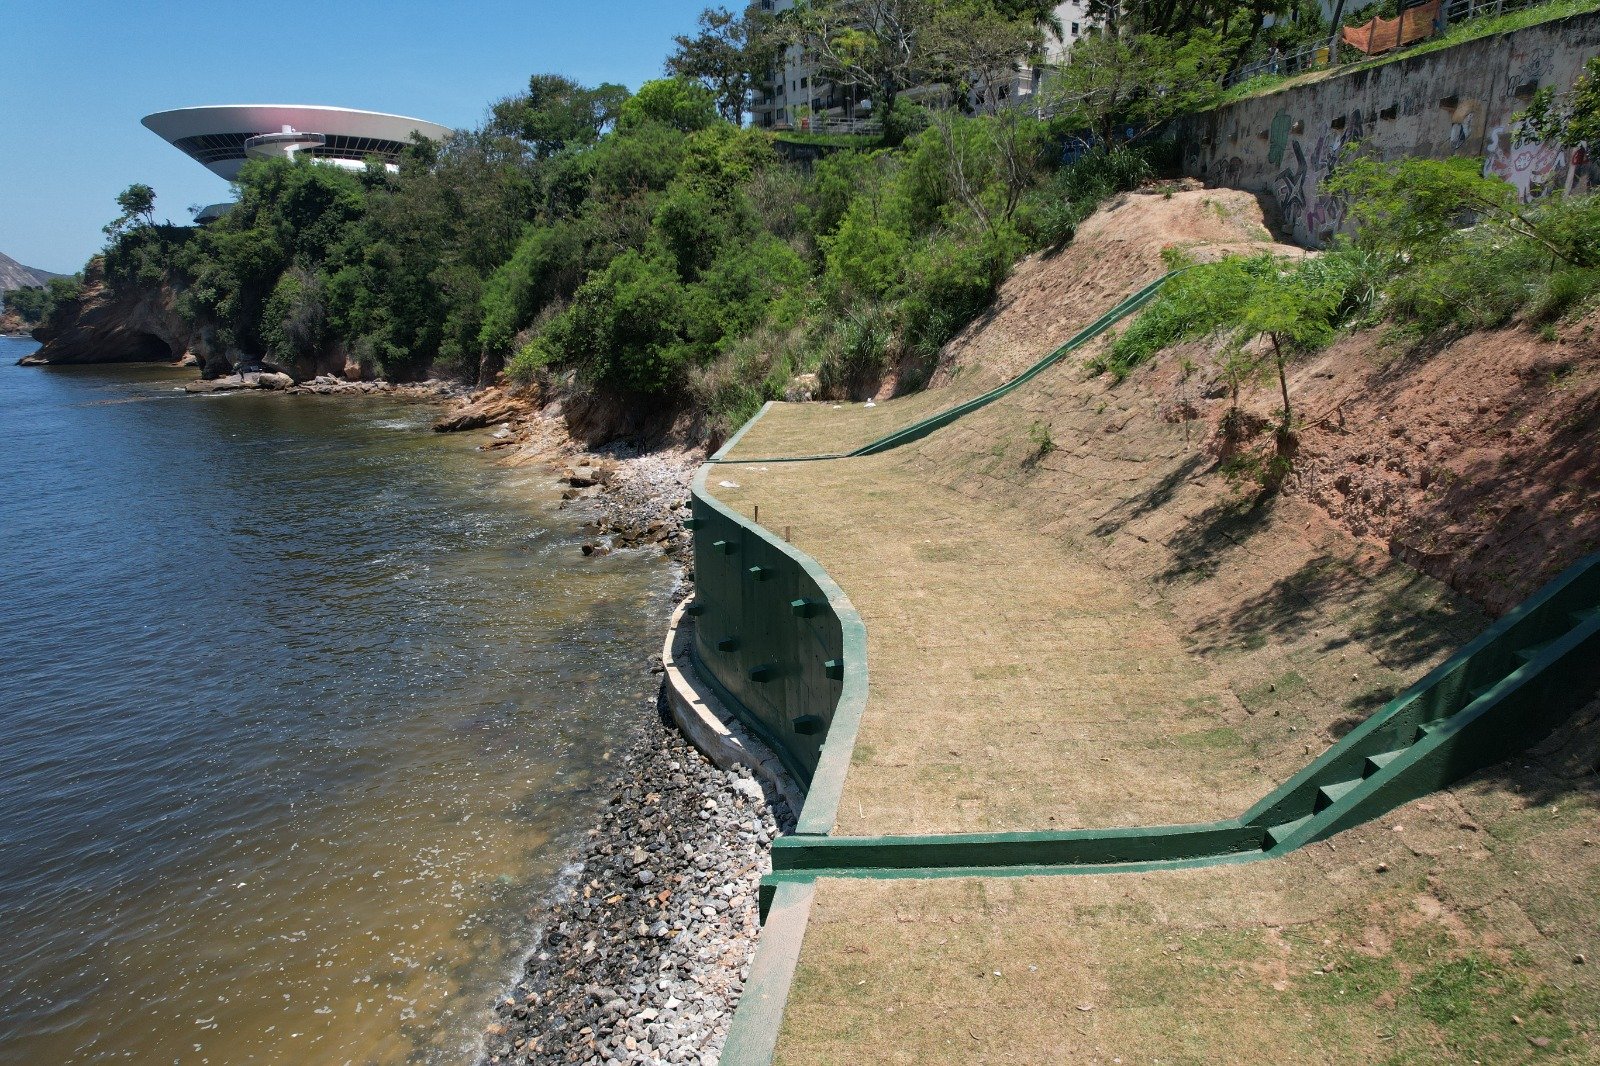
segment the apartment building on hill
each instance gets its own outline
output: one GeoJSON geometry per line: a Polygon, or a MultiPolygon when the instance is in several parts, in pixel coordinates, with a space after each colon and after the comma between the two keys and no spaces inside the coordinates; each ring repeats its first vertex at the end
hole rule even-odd
{"type": "MultiPolygon", "coordinates": [[[[817,64],[797,46],[791,46],[769,72],[765,83],[758,88],[752,109],[754,125],[764,128],[856,132],[873,126],[877,120],[869,92],[859,87],[836,85],[819,76],[817,64]]],[[[1054,11],[1061,33],[1047,32],[1043,63],[1032,67],[1021,58],[1012,81],[981,90],[987,99],[973,101],[974,105],[999,106],[1022,101],[1041,90],[1049,67],[1063,63],[1073,44],[1090,29],[1086,0],[1070,0],[1056,5],[1054,11]]],[[[944,96],[947,90],[941,86],[920,86],[904,94],[911,100],[944,96]]],[[[793,8],[797,0],[760,0],[763,10],[777,12],[793,8]]]]}

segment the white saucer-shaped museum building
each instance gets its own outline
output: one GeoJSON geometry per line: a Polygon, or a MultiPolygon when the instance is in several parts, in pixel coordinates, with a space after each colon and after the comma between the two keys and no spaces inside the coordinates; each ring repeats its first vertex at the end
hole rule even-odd
{"type": "Polygon", "coordinates": [[[446,126],[404,116],[327,106],[254,104],[193,107],[159,112],[145,117],[141,123],[224,179],[232,181],[247,159],[308,155],[320,161],[352,169],[363,169],[369,157],[379,157],[388,167],[395,167],[414,134],[440,141],[452,134],[446,126]]]}

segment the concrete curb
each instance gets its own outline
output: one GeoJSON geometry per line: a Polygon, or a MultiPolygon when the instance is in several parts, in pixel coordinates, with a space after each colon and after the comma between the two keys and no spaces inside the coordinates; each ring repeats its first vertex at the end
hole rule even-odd
{"type": "Polygon", "coordinates": [[[791,815],[797,819],[803,807],[805,794],[767,745],[751,735],[698,676],[691,663],[694,621],[685,612],[691,600],[679,602],[671,617],[662,650],[668,700],[675,723],[692,744],[722,770],[744,765],[755,774],[770,798],[785,802],[791,815]]]}
{"type": "Polygon", "coordinates": [[[815,895],[815,883],[779,885],[768,911],[744,989],[719,1060],[722,1066],[768,1066],[774,1059],[788,997],[798,965],[815,895]]]}

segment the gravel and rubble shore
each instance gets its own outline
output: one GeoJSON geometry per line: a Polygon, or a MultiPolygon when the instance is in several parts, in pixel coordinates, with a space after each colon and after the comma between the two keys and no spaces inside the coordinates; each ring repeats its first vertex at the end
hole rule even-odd
{"type": "MultiPolygon", "coordinates": [[[[717,1062],[759,935],[757,894],[761,877],[770,869],[770,843],[793,826],[794,813],[743,768],[723,772],[684,739],[659,702],[642,710],[640,732],[618,755],[606,800],[555,893],[534,908],[540,931],[519,979],[501,994],[480,1046],[483,1064],[711,1064],[717,1062]]],[[[682,521],[689,516],[689,481],[703,456],[692,448],[640,452],[622,443],[587,451],[569,439],[558,413],[509,403],[503,394],[488,393],[445,416],[442,427],[491,429],[487,450],[509,465],[545,464],[563,485],[563,505],[587,518],[581,550],[590,556],[621,550],[661,550],[677,567],[676,601],[692,593],[691,538],[682,521]]]]}
{"type": "Polygon", "coordinates": [[[563,882],[564,890],[547,904],[541,935],[518,980],[495,1005],[495,1020],[484,1033],[484,1064],[571,1064],[716,1063],[743,985],[759,929],[757,895],[760,879],[770,868],[770,842],[792,826],[792,814],[743,768],[721,772],[685,741],[658,708],[656,716],[618,759],[615,787],[563,882]]]}

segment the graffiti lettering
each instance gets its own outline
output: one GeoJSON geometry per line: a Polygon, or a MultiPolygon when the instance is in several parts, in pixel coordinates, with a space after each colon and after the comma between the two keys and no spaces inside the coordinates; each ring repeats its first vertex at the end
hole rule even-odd
{"type": "Polygon", "coordinates": [[[1321,186],[1335,168],[1347,147],[1360,139],[1364,130],[1363,114],[1357,110],[1349,116],[1344,130],[1320,136],[1308,157],[1301,139],[1293,139],[1289,146],[1294,160],[1281,169],[1274,181],[1274,192],[1284,223],[1316,243],[1326,243],[1343,224],[1346,216],[1346,205],[1338,198],[1321,192],[1321,186]]]}

